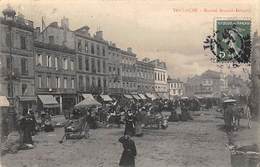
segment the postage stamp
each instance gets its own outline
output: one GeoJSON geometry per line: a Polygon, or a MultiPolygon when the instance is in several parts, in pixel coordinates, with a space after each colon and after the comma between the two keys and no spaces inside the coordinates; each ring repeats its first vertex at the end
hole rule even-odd
{"type": "Polygon", "coordinates": [[[212,54],[211,59],[213,62],[220,63],[232,63],[236,68],[240,64],[250,64],[251,50],[251,19],[246,18],[242,19],[234,18],[215,18],[214,25],[214,29],[213,34],[208,36],[204,42],[203,46],[204,50],[209,49],[212,54]]]}
{"type": "Polygon", "coordinates": [[[242,20],[216,19],[215,24],[215,48],[216,62],[225,62],[246,63],[250,63],[251,47],[251,20],[242,20]]]}

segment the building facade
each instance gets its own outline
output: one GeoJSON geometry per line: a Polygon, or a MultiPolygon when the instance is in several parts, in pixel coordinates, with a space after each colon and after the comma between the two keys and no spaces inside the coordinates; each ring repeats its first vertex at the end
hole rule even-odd
{"type": "Polygon", "coordinates": [[[138,61],[137,60],[136,67],[137,86],[137,92],[140,93],[149,93],[153,92],[154,82],[154,65],[150,63],[149,64],[150,60],[147,58],[142,59],[144,60],[138,61]]]}
{"type": "Polygon", "coordinates": [[[96,94],[107,93],[108,89],[107,79],[108,71],[107,73],[108,53],[108,47],[107,43],[103,38],[103,32],[99,31],[93,36],[90,35],[88,26],[85,26],[81,28],[74,31],[75,35],[75,40],[77,63],[77,70],[78,92],[79,99],[82,93],[91,93],[96,94]]]}
{"type": "Polygon", "coordinates": [[[137,92],[137,86],[136,69],[136,65],[137,59],[136,54],[132,52],[132,48],[127,48],[127,51],[121,50],[120,51],[121,56],[122,58],[121,62],[122,66],[122,86],[124,93],[128,93],[135,92],[133,93],[137,92]]]}
{"type": "Polygon", "coordinates": [[[110,43],[108,47],[109,48],[108,55],[109,58],[108,63],[108,68],[109,78],[108,80],[109,94],[121,94],[125,91],[123,91],[123,87],[122,68],[122,62],[121,49],[117,47],[116,46],[114,43],[110,43]]]}
{"type": "Polygon", "coordinates": [[[33,22],[29,20],[24,19],[24,16],[20,14],[21,15],[16,16],[16,12],[10,7],[9,7],[3,11],[4,17],[0,17],[0,29],[1,43],[0,50],[1,48],[0,61],[0,85],[1,95],[8,97],[10,102],[11,106],[16,106],[18,109],[18,111],[22,111],[27,110],[30,108],[34,108],[36,100],[35,96],[34,87],[34,66],[32,66],[34,58],[33,55],[33,22]]]}
{"type": "Polygon", "coordinates": [[[259,114],[260,112],[260,102],[259,104],[260,98],[260,37],[257,32],[254,35],[253,39],[252,56],[251,70],[252,86],[250,99],[249,99],[253,105],[252,105],[254,112],[259,114]]]}
{"type": "Polygon", "coordinates": [[[174,79],[168,78],[167,82],[168,80],[168,83],[169,95],[171,99],[175,97],[178,97],[183,96],[184,92],[184,86],[183,82],[178,79],[174,79]]]}
{"type": "Polygon", "coordinates": [[[185,95],[188,96],[195,96],[193,95],[204,97],[211,97],[215,96],[216,97],[221,95],[221,93],[225,93],[227,92],[228,84],[226,76],[221,72],[211,71],[213,70],[208,70],[199,76],[197,76],[197,75],[191,78],[188,78],[187,82],[185,85],[185,95]]]}
{"type": "Polygon", "coordinates": [[[168,77],[166,63],[161,61],[158,59],[148,62],[154,66],[154,74],[153,72],[154,78],[154,87],[153,85],[154,93],[161,97],[169,97],[168,89],[167,78],[168,77]]]}

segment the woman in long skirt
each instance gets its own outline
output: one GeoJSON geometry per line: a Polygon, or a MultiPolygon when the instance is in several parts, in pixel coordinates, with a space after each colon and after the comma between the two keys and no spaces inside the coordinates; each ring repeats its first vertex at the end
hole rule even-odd
{"type": "Polygon", "coordinates": [[[131,136],[125,135],[123,136],[119,139],[120,144],[121,143],[122,143],[123,149],[124,149],[120,159],[119,166],[122,167],[135,167],[135,158],[137,154],[135,143],[130,137],[131,136]]]}

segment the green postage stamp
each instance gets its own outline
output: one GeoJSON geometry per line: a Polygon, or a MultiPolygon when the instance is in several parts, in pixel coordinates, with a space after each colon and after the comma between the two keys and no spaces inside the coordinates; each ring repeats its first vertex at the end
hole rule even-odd
{"type": "Polygon", "coordinates": [[[226,62],[245,63],[249,63],[250,61],[251,47],[251,20],[226,20],[216,19],[215,22],[215,47],[216,61],[219,62],[226,62]]]}

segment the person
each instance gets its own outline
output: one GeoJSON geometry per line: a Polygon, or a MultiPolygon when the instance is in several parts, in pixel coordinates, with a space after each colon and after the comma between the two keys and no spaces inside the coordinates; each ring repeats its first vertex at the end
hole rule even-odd
{"type": "Polygon", "coordinates": [[[252,118],[250,109],[248,105],[246,104],[244,107],[244,112],[246,116],[248,123],[248,127],[250,130],[251,126],[251,118],[252,118]]]}
{"type": "Polygon", "coordinates": [[[131,136],[135,135],[135,129],[134,118],[133,114],[129,111],[128,111],[126,116],[125,131],[124,133],[131,136]]]}
{"type": "Polygon", "coordinates": [[[135,129],[135,135],[139,137],[143,136],[142,127],[141,125],[142,121],[142,116],[141,111],[137,111],[136,115],[135,116],[135,120],[136,124],[135,129]]]}
{"type": "Polygon", "coordinates": [[[25,147],[23,146],[33,147],[33,143],[31,129],[31,124],[32,124],[31,122],[33,121],[26,110],[24,110],[21,117],[19,119],[19,126],[21,138],[20,145],[21,143],[21,148],[25,147]]]}
{"type": "Polygon", "coordinates": [[[120,167],[135,167],[135,158],[137,154],[135,143],[130,137],[129,135],[125,134],[123,134],[125,135],[119,138],[119,142],[122,143],[123,149],[124,149],[121,156],[119,164],[120,167]]]}

